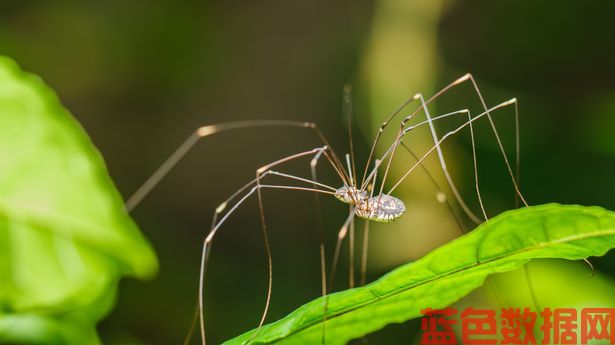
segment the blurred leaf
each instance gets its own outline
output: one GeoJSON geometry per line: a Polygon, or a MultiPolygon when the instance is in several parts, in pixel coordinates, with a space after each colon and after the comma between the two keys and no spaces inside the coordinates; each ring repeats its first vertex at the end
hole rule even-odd
{"type": "MultiPolygon", "coordinates": [[[[602,255],[615,246],[615,213],[596,207],[568,206],[549,204],[506,212],[479,226],[476,230],[437,249],[416,262],[404,265],[366,286],[348,290],[330,295],[327,313],[326,332],[327,344],[344,344],[350,340],[377,330],[390,323],[398,323],[421,316],[420,310],[427,307],[436,309],[446,307],[481,286],[487,275],[515,270],[533,258],[560,258],[573,260],[602,255]]],[[[322,335],[323,298],[319,298],[299,308],[283,319],[230,340],[225,344],[242,344],[247,341],[258,344],[318,344],[322,335]]]]}
{"type": "Polygon", "coordinates": [[[57,97],[38,77],[22,72],[12,60],[0,56],[0,343],[88,344],[99,343],[93,326],[112,308],[118,279],[124,274],[144,278],[152,277],[157,270],[157,261],[154,253],[124,209],[122,200],[107,173],[103,160],[81,127],[63,107],[57,97]]]}
{"type": "Polygon", "coordinates": [[[94,326],[91,322],[81,322],[65,317],[45,316],[41,315],[20,313],[21,314],[2,315],[0,319],[0,334],[2,343],[17,344],[100,344],[94,326]]]}

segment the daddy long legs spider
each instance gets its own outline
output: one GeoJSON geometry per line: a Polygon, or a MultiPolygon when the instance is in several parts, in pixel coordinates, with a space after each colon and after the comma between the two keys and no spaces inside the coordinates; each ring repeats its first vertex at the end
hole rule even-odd
{"type": "MultiPolygon", "coordinates": [[[[301,128],[313,131],[320,142],[321,146],[284,157],[255,169],[255,177],[233,193],[215,209],[210,230],[205,238],[202,249],[197,313],[202,343],[205,344],[204,289],[208,260],[213,240],[225,222],[250,197],[256,196],[268,265],[268,283],[265,306],[258,327],[264,324],[270,304],[273,276],[273,267],[263,203],[262,189],[281,189],[312,192],[315,196],[316,207],[320,208],[319,195],[325,194],[349,205],[349,214],[338,233],[330,274],[327,279],[322,220],[319,219],[322,294],[326,295],[330,291],[340,253],[341,244],[350,232],[351,248],[354,248],[354,218],[358,217],[366,220],[361,261],[361,285],[365,282],[369,222],[393,222],[404,214],[406,207],[402,200],[392,195],[393,191],[411,174],[420,167],[427,172],[423,164],[424,160],[435,151],[448,186],[457,203],[468,218],[477,224],[488,219],[480,191],[473,126],[476,121],[486,118],[494,135],[517,197],[527,206],[517,182],[519,157],[518,114],[517,100],[514,98],[488,108],[474,78],[469,73],[448,85],[426,100],[420,93],[414,95],[387,117],[380,127],[373,142],[360,179],[357,174],[352,136],[352,123],[348,121],[348,130],[350,145],[350,153],[346,154],[344,165],[316,123],[280,120],[258,120],[231,122],[200,127],[185,140],[179,147],[127,201],[126,208],[131,212],[201,138],[224,131],[262,127],[301,128]],[[465,129],[470,131],[475,189],[482,217],[478,217],[467,204],[459,192],[449,172],[441,147],[443,142],[465,129]],[[428,105],[453,88],[464,83],[470,83],[482,106],[482,111],[474,116],[467,108],[432,117],[428,105]],[[514,107],[515,118],[516,172],[512,168],[491,114],[497,110],[507,107],[514,107]],[[384,190],[393,160],[400,148],[410,153],[416,160],[388,191],[384,190]],[[419,102],[418,108],[403,117],[394,140],[380,157],[376,159],[376,148],[383,132],[412,102],[419,102]],[[424,154],[417,156],[403,140],[411,131],[424,126],[428,126],[433,144],[424,154]],[[306,157],[310,159],[311,178],[292,175],[274,170],[288,162],[306,157]],[[322,158],[340,180],[336,187],[320,182],[317,178],[317,165],[322,158]],[[465,122],[440,137],[436,133],[434,123],[453,116],[463,116],[465,122]],[[276,176],[295,184],[267,184],[263,181],[269,176],[276,176]],[[425,120],[409,126],[420,111],[424,114],[425,120]],[[378,181],[379,173],[383,177],[378,181]]],[[[350,120],[351,114],[350,90],[346,87],[344,97],[344,108],[350,120]]],[[[326,332],[326,298],[323,313],[323,344],[326,332]]],[[[446,201],[441,190],[431,175],[429,175],[438,190],[438,199],[446,201]]],[[[351,263],[349,285],[354,286],[353,264],[351,263]]]]}

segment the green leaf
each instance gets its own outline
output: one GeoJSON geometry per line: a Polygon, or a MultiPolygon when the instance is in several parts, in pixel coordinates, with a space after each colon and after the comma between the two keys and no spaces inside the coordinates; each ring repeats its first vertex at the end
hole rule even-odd
{"type": "MultiPolygon", "coordinates": [[[[344,344],[350,340],[377,330],[391,323],[400,323],[420,316],[420,310],[428,307],[436,309],[446,307],[482,285],[488,275],[517,269],[531,259],[540,258],[559,258],[573,260],[602,255],[615,246],[615,213],[596,207],[568,206],[549,204],[506,212],[481,225],[475,230],[433,251],[418,261],[401,266],[369,285],[332,294],[329,297],[326,326],[327,345],[344,344]]],[[[322,335],[323,297],[302,306],[281,320],[235,338],[224,344],[318,344],[322,335]]]]}
{"type": "Polygon", "coordinates": [[[154,252],[124,209],[122,200],[109,177],[102,158],[78,123],[62,106],[56,95],[36,76],[22,72],[12,60],[0,56],[0,342],[12,342],[41,334],[40,343],[77,344],[98,343],[93,327],[112,307],[118,281],[124,274],[146,279],[157,272],[157,262],[154,252]]]}
{"type": "Polygon", "coordinates": [[[87,321],[73,320],[70,316],[66,317],[51,317],[34,314],[22,314],[3,315],[0,324],[0,331],[3,343],[18,344],[98,344],[100,343],[94,327],[92,323],[87,321]]]}

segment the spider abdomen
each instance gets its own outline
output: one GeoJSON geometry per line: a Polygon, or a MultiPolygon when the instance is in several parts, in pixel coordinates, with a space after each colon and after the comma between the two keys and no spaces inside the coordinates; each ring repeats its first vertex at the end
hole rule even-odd
{"type": "Polygon", "coordinates": [[[399,199],[389,195],[383,194],[370,198],[357,206],[355,213],[358,217],[369,220],[386,223],[395,221],[405,213],[405,204],[399,199]]]}

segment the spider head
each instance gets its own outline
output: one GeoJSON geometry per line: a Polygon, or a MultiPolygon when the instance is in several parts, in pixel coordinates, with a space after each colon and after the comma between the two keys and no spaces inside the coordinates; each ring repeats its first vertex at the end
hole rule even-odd
{"type": "Polygon", "coordinates": [[[366,200],[367,200],[368,196],[366,191],[360,190],[353,186],[345,186],[336,190],[335,195],[336,198],[341,201],[348,204],[360,204],[366,200]]]}

